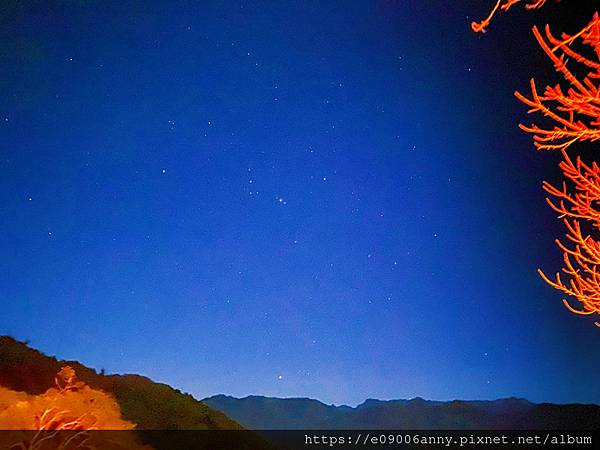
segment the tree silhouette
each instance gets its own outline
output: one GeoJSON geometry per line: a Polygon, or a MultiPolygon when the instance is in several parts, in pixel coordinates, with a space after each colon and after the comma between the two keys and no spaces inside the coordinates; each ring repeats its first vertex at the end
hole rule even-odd
{"type": "MultiPolygon", "coordinates": [[[[539,113],[547,118],[548,126],[520,125],[521,129],[533,135],[534,145],[539,150],[559,150],[564,158],[559,166],[566,179],[558,188],[545,180],[542,187],[553,198],[547,198],[547,202],[559,215],[567,229],[566,242],[556,240],[557,244],[563,252],[564,266],[562,270],[564,277],[557,273],[553,280],[537,269],[543,279],[552,286],[579,302],[576,308],[563,298],[564,303],[569,310],[577,314],[587,315],[600,314],[600,242],[590,235],[600,232],[600,169],[596,162],[585,164],[578,155],[575,159],[569,156],[568,151],[572,145],[582,143],[588,144],[600,140],[600,18],[596,12],[589,24],[573,35],[564,33],[558,38],[551,33],[548,25],[542,34],[536,26],[532,30],[539,44],[568,85],[565,89],[559,84],[545,87],[543,94],[539,93],[535,80],[531,80],[531,98],[515,91],[515,96],[530,108],[528,113],[539,113]]],[[[488,17],[479,22],[473,22],[470,27],[477,32],[484,32],[493,16],[499,9],[506,10],[522,0],[498,0],[488,17]]],[[[543,5],[545,0],[530,1],[525,7],[532,9],[543,5]]]]}

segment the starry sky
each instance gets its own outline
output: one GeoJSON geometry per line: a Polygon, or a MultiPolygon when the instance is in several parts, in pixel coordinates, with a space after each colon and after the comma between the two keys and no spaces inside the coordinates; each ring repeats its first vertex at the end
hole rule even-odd
{"type": "MultiPolygon", "coordinates": [[[[552,241],[564,232],[544,201],[541,179],[559,180],[558,155],[537,153],[516,124],[530,120],[512,94],[515,88],[527,92],[529,78],[559,81],[531,36],[530,26],[547,22],[571,32],[584,23],[565,16],[564,5],[549,5],[540,13],[516,9],[497,18],[486,35],[473,35],[468,23],[486,14],[492,2],[436,0],[174,1],[5,1],[0,7],[0,332],[12,335],[45,352],[111,372],[143,374],[201,398],[215,394],[313,397],[328,403],[355,405],[367,398],[490,399],[517,395],[534,401],[600,402],[598,329],[589,320],[566,312],[559,295],[535,274],[538,266],[551,273],[561,268],[561,254],[552,241]]],[[[592,9],[579,2],[587,21],[592,9]]]]}

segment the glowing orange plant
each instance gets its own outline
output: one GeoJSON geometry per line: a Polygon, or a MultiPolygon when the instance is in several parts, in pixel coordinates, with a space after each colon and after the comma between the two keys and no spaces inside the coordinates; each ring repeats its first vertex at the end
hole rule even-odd
{"type": "MultiPolygon", "coordinates": [[[[589,234],[600,231],[600,167],[594,162],[590,165],[583,163],[580,157],[570,158],[567,151],[573,144],[600,141],[600,19],[597,12],[589,24],[576,34],[570,35],[564,33],[558,38],[551,33],[550,28],[546,26],[543,34],[534,26],[533,33],[541,47],[553,63],[555,68],[570,85],[565,91],[560,85],[546,87],[543,94],[539,94],[535,81],[531,79],[531,99],[515,91],[516,97],[529,107],[529,113],[542,113],[553,125],[547,127],[519,125],[521,129],[533,135],[535,147],[539,150],[560,150],[564,159],[559,166],[566,179],[559,188],[544,180],[543,187],[553,198],[547,198],[547,202],[562,218],[567,229],[567,243],[556,241],[563,252],[565,281],[558,272],[553,280],[538,270],[546,282],[579,302],[578,308],[571,306],[567,300],[563,300],[568,309],[577,314],[591,315],[600,313],[600,242],[589,234]],[[569,61],[576,62],[576,67],[566,67],[569,61]]],[[[470,25],[475,32],[484,32],[493,16],[499,9],[506,10],[522,0],[498,0],[488,17],[479,22],[474,22],[470,25]]],[[[543,6],[546,0],[533,0],[525,6],[531,9],[543,6]]]]}
{"type": "Polygon", "coordinates": [[[0,448],[9,448],[17,450],[46,450],[55,449],[68,450],[76,448],[97,449],[129,449],[148,450],[149,448],[138,444],[133,434],[124,433],[116,435],[102,434],[91,434],[89,430],[132,430],[136,425],[123,419],[119,405],[113,397],[106,393],[92,388],[77,379],[75,372],[71,367],[64,367],[55,378],[56,387],[48,389],[44,394],[35,395],[14,391],[0,386],[0,430],[15,430],[11,433],[0,434],[0,448]]]}
{"type": "Polygon", "coordinates": [[[555,68],[570,85],[566,91],[559,85],[546,87],[543,95],[539,95],[534,79],[531,80],[531,99],[515,91],[516,97],[530,107],[529,113],[538,112],[549,118],[554,125],[549,127],[519,125],[521,129],[533,135],[535,147],[540,150],[560,150],[564,159],[559,166],[569,183],[564,181],[559,189],[545,180],[542,187],[555,199],[548,198],[547,202],[563,218],[567,231],[567,245],[557,239],[557,244],[563,251],[564,266],[562,270],[568,280],[563,280],[558,272],[553,280],[538,270],[544,280],[580,303],[579,308],[574,308],[564,299],[565,305],[574,313],[588,315],[600,313],[600,242],[588,234],[600,231],[600,169],[594,161],[591,165],[583,163],[579,156],[574,160],[568,156],[567,149],[575,143],[592,142],[600,140],[600,18],[596,12],[590,23],[575,35],[562,34],[560,38],[555,37],[546,25],[544,36],[535,26],[533,32],[541,47],[554,64],[555,68]],[[569,59],[579,64],[573,69],[566,66],[569,59]],[[575,50],[576,45],[582,46],[582,50],[575,50]],[[586,49],[590,56],[583,56],[586,49]],[[582,75],[578,77],[575,70],[582,75]]]}

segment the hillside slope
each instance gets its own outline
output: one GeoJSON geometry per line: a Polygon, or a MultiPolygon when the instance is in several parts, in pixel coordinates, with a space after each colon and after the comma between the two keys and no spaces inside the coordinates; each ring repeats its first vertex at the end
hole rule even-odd
{"type": "Polygon", "coordinates": [[[93,388],[113,394],[119,404],[124,418],[137,424],[137,429],[174,430],[242,430],[240,424],[230,419],[224,414],[195,399],[191,395],[185,394],[167,385],[154,382],[147,378],[136,375],[103,375],[75,361],[60,361],[53,357],[48,356],[10,337],[0,335],[0,386],[32,394],[41,394],[54,385],[55,376],[63,366],[68,365],[75,369],[78,378],[93,388]]]}
{"type": "Polygon", "coordinates": [[[394,400],[388,401],[368,400],[356,407],[326,405],[313,399],[295,398],[274,398],[251,396],[240,399],[223,395],[219,395],[202,400],[208,405],[223,412],[251,429],[472,429],[598,429],[600,425],[600,406],[575,404],[568,405],[548,404],[535,404],[523,399],[511,398],[492,401],[452,401],[448,402],[430,401],[419,398],[408,400],[394,400]]]}

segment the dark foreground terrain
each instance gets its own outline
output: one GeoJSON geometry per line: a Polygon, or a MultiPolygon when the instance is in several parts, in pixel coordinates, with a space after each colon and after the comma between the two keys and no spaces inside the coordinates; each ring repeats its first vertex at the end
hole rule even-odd
{"type": "MultiPolygon", "coordinates": [[[[126,449],[132,433],[136,435],[136,440],[155,450],[213,449],[218,448],[224,450],[257,449],[266,450],[274,447],[256,434],[243,428],[240,424],[218,411],[186,394],[167,385],[158,383],[140,375],[105,375],[74,361],[63,361],[46,355],[10,337],[0,335],[0,386],[15,391],[38,395],[55,386],[55,378],[62,367],[69,366],[75,370],[77,378],[92,388],[111,394],[119,405],[123,418],[136,424],[136,431],[95,431],[90,435],[92,439],[102,439],[104,449],[126,449]]],[[[13,437],[4,432],[0,432],[0,448],[4,448],[3,442],[13,437]]],[[[22,434],[22,439],[31,440],[35,437],[33,431],[22,434]]],[[[65,433],[55,437],[64,441],[72,437],[65,433]]],[[[54,448],[51,440],[47,446],[39,449],[54,448]]]]}
{"type": "Polygon", "coordinates": [[[103,375],[75,361],[63,361],[47,356],[23,343],[6,336],[0,336],[0,385],[13,390],[26,392],[30,394],[41,394],[54,385],[56,376],[60,369],[66,365],[74,368],[78,378],[93,388],[112,394],[119,404],[124,418],[135,423],[139,429],[168,429],[172,430],[183,429],[243,429],[238,423],[230,419],[224,414],[195,399],[190,395],[181,392],[165,384],[156,383],[145,377],[137,375],[103,375]]]}

